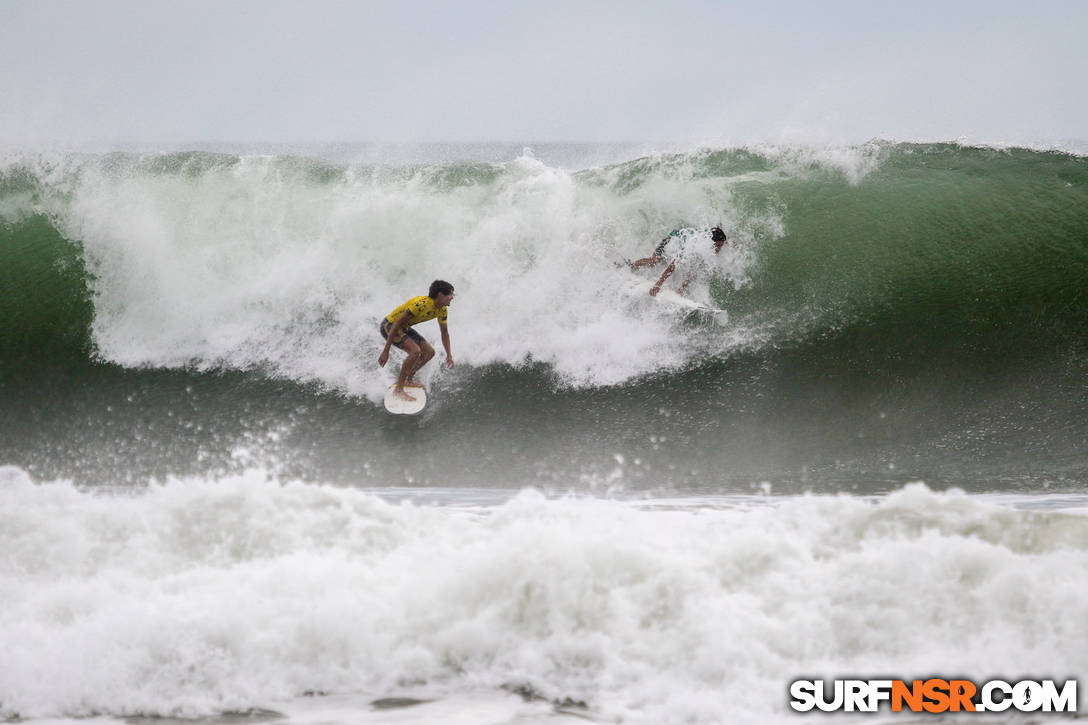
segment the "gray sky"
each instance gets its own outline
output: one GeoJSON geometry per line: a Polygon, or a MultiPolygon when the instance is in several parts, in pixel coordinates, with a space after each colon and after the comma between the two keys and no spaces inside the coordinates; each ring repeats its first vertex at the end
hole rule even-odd
{"type": "Polygon", "coordinates": [[[978,143],[1044,143],[1088,138],[1088,1],[918,1],[720,2],[685,0],[592,2],[491,0],[356,2],[324,0],[213,1],[193,0],[0,0],[0,145],[81,142],[163,143],[195,141],[314,142],[353,141],[686,141],[716,145],[758,142],[849,143],[878,138],[909,140],[965,140],[978,143]]]}

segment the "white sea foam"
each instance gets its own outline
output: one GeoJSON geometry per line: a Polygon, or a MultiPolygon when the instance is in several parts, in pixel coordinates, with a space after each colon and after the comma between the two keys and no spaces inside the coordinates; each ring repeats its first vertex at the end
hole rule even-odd
{"type": "Polygon", "coordinates": [[[269,482],[260,471],[221,481],[176,481],[127,495],[92,495],[64,483],[36,485],[19,468],[0,469],[0,716],[35,718],[88,715],[199,715],[279,707],[311,691],[359,701],[416,693],[457,698],[514,688],[549,700],[585,702],[594,718],[635,722],[765,722],[785,718],[787,683],[800,676],[863,675],[1075,676],[1088,671],[1088,577],[1088,517],[1021,509],[914,485],[884,498],[818,497],[649,502],[572,498],[553,500],[528,490],[500,503],[457,506],[396,503],[359,490],[269,482]]]}
{"type": "MultiPolygon", "coordinates": [[[[455,359],[464,365],[547,363],[570,385],[608,385],[753,342],[756,332],[739,326],[698,344],[677,345],[683,313],[630,292],[632,273],[615,267],[612,253],[631,258],[648,255],[658,240],[675,226],[723,224],[736,243],[708,262],[692,293],[709,300],[708,283],[745,286],[754,232],[781,234],[779,213],[743,213],[733,207],[729,178],[696,178],[691,170],[651,158],[637,188],[619,191],[599,176],[587,177],[543,163],[528,152],[499,166],[324,167],[290,157],[197,155],[166,170],[167,157],[71,157],[35,163],[44,190],[40,203],[67,237],[80,242],[93,280],[93,340],[101,358],[127,366],[261,368],[276,376],[319,383],[342,392],[378,399],[389,374],[377,372],[378,320],[406,298],[424,293],[435,277],[453,281],[458,293],[450,317],[455,359]],[[477,176],[462,186],[449,180],[461,172],[477,176]]],[[[430,322],[419,330],[438,347],[437,327],[430,322]]]]}

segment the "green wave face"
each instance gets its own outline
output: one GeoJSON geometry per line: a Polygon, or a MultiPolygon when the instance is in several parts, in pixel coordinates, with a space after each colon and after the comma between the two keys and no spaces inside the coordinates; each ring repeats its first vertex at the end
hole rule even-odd
{"type": "MultiPolygon", "coordinates": [[[[571,172],[525,154],[506,162],[467,161],[392,165],[337,164],[296,156],[245,156],[204,153],[23,156],[0,167],[0,385],[9,413],[0,424],[0,459],[36,472],[99,481],[229,469],[256,447],[260,465],[319,480],[396,482],[411,460],[411,480],[475,485],[606,480],[620,469],[627,485],[746,486],[754,482],[869,490],[917,479],[990,489],[1082,480],[1088,407],[1088,164],[1083,157],[1052,152],[877,143],[855,149],[731,149],[653,156],[571,172]],[[457,367],[430,377],[438,402],[421,429],[441,432],[422,452],[411,430],[389,430],[378,403],[391,373],[378,367],[377,320],[439,276],[455,283],[458,295],[449,315],[457,367]],[[692,287],[728,315],[728,321],[666,309],[644,294],[651,282],[614,265],[615,259],[645,257],[670,229],[723,225],[731,242],[692,287]]],[[[439,348],[436,328],[419,329],[439,348]]]]}
{"type": "Polygon", "coordinates": [[[775,184],[752,184],[737,193],[753,203],[787,208],[787,234],[761,248],[752,286],[727,297],[730,308],[774,321],[784,339],[802,339],[814,335],[856,335],[860,344],[890,346],[900,354],[931,355],[943,347],[974,348],[982,354],[1010,353],[1029,340],[1069,340],[1084,336],[1088,266],[1088,168],[1083,158],[1051,153],[968,149],[952,146],[905,146],[885,150],[879,167],[856,183],[834,178],[784,180],[775,184]]]}

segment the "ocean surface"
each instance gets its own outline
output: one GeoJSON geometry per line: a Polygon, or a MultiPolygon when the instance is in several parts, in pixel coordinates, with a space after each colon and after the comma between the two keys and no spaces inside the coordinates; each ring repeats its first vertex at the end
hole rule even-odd
{"type": "MultiPolygon", "coordinates": [[[[875,141],[861,146],[671,149],[631,146],[523,145],[231,147],[113,152],[3,152],[0,163],[0,720],[151,724],[182,717],[208,723],[793,723],[787,688],[794,679],[852,677],[1080,678],[1082,718],[1088,711],[1088,157],[1065,151],[875,141]],[[391,418],[380,402],[401,361],[379,368],[378,319],[439,277],[456,285],[449,326],[456,367],[445,369],[435,322],[418,327],[440,353],[422,373],[432,400],[421,417],[391,418]],[[690,296],[725,313],[696,312],[649,298],[652,271],[639,275],[615,262],[647,256],[670,229],[719,225],[730,237],[723,251],[694,250],[671,285],[691,276],[690,296]]],[[[1005,714],[972,722],[1038,722],[1005,714]]],[[[914,722],[888,712],[869,721],[914,722]]]]}

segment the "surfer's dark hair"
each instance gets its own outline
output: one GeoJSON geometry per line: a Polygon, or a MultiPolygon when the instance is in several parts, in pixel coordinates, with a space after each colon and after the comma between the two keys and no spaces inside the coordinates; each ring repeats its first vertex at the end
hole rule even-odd
{"type": "Polygon", "coordinates": [[[435,299],[439,293],[450,295],[454,293],[454,286],[448,282],[441,280],[436,280],[430,285],[429,292],[429,296],[431,299],[435,299]]]}
{"type": "Polygon", "coordinates": [[[723,242],[727,239],[726,235],[719,225],[711,229],[711,235],[712,241],[717,242],[723,242]]]}

